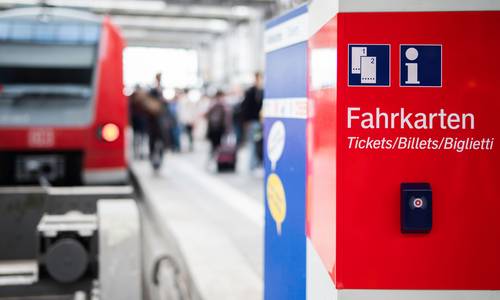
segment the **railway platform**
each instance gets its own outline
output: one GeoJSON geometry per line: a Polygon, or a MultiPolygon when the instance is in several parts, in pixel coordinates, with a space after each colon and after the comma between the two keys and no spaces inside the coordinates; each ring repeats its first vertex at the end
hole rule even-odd
{"type": "MultiPolygon", "coordinates": [[[[142,191],[144,206],[151,211],[151,216],[157,224],[162,236],[169,237],[170,241],[178,243],[180,260],[184,260],[196,286],[204,299],[258,299],[262,297],[263,235],[264,207],[261,179],[251,174],[224,173],[220,174],[212,172],[206,162],[205,148],[192,153],[170,154],[166,156],[161,171],[154,173],[148,160],[131,161],[130,169],[142,191]]],[[[239,171],[243,172],[244,156],[240,160],[239,171]]]]}

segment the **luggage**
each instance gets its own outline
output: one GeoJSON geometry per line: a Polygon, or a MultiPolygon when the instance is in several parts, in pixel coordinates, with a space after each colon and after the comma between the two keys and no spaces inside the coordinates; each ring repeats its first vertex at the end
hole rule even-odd
{"type": "Polygon", "coordinates": [[[233,172],[235,171],[237,158],[237,148],[235,138],[232,134],[223,138],[221,144],[217,150],[216,155],[217,171],[222,172],[226,171],[233,172]]]}

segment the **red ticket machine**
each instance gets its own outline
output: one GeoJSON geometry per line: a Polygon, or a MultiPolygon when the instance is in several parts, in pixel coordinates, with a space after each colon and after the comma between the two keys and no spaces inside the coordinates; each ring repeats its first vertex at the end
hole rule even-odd
{"type": "Polygon", "coordinates": [[[337,1],[316,0],[309,5],[309,103],[307,137],[308,160],[307,165],[307,299],[324,299],[335,296],[339,299],[495,299],[500,299],[500,188],[500,155],[498,147],[500,127],[497,117],[500,110],[500,3],[493,1],[337,1]]]}

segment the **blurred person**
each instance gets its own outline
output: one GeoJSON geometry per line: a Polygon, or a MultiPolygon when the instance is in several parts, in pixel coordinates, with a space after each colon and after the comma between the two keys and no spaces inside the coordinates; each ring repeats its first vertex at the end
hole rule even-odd
{"type": "Polygon", "coordinates": [[[154,170],[158,170],[162,164],[164,148],[165,150],[166,139],[162,122],[162,119],[166,111],[166,104],[163,97],[162,74],[158,72],[155,77],[155,84],[149,91],[145,102],[145,106],[148,113],[148,122],[149,144],[149,156],[154,170]]]}
{"type": "Polygon", "coordinates": [[[180,138],[181,130],[178,117],[179,109],[179,97],[180,97],[177,93],[168,104],[168,112],[164,117],[168,119],[168,123],[165,129],[169,131],[168,135],[170,138],[169,148],[174,152],[180,152],[180,138]]]}
{"type": "Polygon", "coordinates": [[[260,121],[260,117],[263,101],[262,74],[259,72],[254,73],[254,84],[245,93],[244,98],[241,104],[241,116],[244,133],[244,138],[250,149],[250,170],[254,170],[260,166],[263,161],[259,158],[263,156],[261,155],[262,149],[259,148],[259,141],[262,137],[262,126],[260,121]]]}
{"type": "Polygon", "coordinates": [[[236,140],[236,144],[238,148],[243,144],[244,140],[243,124],[242,109],[242,103],[240,102],[241,103],[236,103],[233,108],[232,118],[233,128],[236,140]]]}
{"type": "Polygon", "coordinates": [[[231,133],[233,139],[234,137],[236,147],[239,148],[243,143],[243,131],[242,106],[243,94],[239,85],[234,85],[232,88],[231,93],[226,97],[226,101],[229,105],[231,109],[232,114],[231,115],[231,133]]]}
{"type": "Polygon", "coordinates": [[[179,120],[182,126],[183,131],[185,132],[188,138],[189,146],[189,151],[193,151],[194,147],[193,131],[195,122],[196,122],[198,110],[197,103],[191,100],[188,96],[189,90],[185,89],[182,94],[179,98],[178,111],[179,120]]]}
{"type": "Polygon", "coordinates": [[[140,95],[142,91],[141,85],[135,85],[133,93],[129,97],[129,118],[132,126],[133,132],[133,154],[134,158],[139,159],[145,159],[144,144],[147,139],[147,117],[146,112],[143,106],[142,99],[140,95]]]}
{"type": "Polygon", "coordinates": [[[221,144],[222,138],[226,132],[227,128],[227,118],[228,114],[224,99],[225,95],[222,91],[218,90],[216,93],[212,101],[212,103],[205,115],[207,122],[207,137],[209,141],[211,146],[210,151],[210,157],[214,158],[217,150],[221,144]]]}

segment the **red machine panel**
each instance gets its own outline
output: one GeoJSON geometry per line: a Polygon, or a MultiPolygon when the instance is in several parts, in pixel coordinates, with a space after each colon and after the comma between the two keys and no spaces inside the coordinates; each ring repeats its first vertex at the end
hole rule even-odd
{"type": "Polygon", "coordinates": [[[498,218],[500,191],[496,186],[500,179],[500,159],[497,145],[500,128],[496,115],[500,110],[500,61],[496,58],[500,50],[500,12],[410,12],[406,13],[340,13],[310,39],[310,62],[317,49],[331,48],[337,50],[337,68],[336,87],[313,85],[314,69],[310,66],[309,96],[312,100],[308,132],[308,234],[339,289],[414,289],[491,290],[500,289],[500,225],[498,218]],[[432,190],[432,228],[426,233],[403,233],[401,229],[401,183],[428,183],[432,190]]]}
{"type": "Polygon", "coordinates": [[[343,288],[434,289],[500,289],[500,227],[497,216],[500,209],[500,192],[496,186],[500,179],[500,156],[494,141],[500,129],[496,114],[500,111],[500,77],[496,74],[500,64],[493,56],[500,51],[500,12],[449,12],[443,13],[395,13],[339,14],[338,91],[338,126],[337,185],[337,279],[343,288]],[[348,86],[348,44],[390,44],[390,86],[348,86]],[[433,188],[433,227],[429,234],[403,234],[400,230],[400,185],[404,182],[428,182],[433,188]],[[442,87],[400,86],[406,65],[401,62],[401,45],[442,45],[442,87]],[[392,124],[384,124],[385,120],[376,116],[377,108],[393,117],[393,113],[401,113],[392,124]],[[361,123],[364,112],[380,120],[380,126],[361,123]],[[359,108],[360,119],[352,119],[351,129],[348,123],[348,108],[359,108]],[[349,136],[367,141],[365,146],[349,145],[349,136]],[[401,142],[403,138],[421,138],[405,145],[401,142]],[[414,115],[406,122],[401,109],[414,115]],[[387,145],[390,139],[395,146],[387,145]]]}
{"type": "Polygon", "coordinates": [[[336,158],[337,136],[337,93],[335,71],[331,69],[325,68],[325,59],[335,61],[337,53],[337,16],[329,22],[317,33],[309,39],[309,115],[307,131],[308,148],[307,153],[307,234],[322,259],[326,269],[330,272],[333,279],[335,279],[336,235],[336,184],[331,184],[336,182],[337,168],[336,158]]]}

